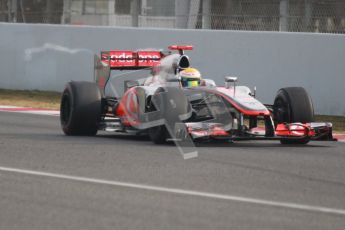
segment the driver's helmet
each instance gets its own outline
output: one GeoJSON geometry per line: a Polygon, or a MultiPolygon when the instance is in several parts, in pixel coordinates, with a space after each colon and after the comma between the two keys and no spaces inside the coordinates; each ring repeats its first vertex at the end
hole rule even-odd
{"type": "Polygon", "coordinates": [[[188,88],[192,87],[196,87],[200,85],[201,79],[201,75],[199,71],[197,69],[193,68],[188,68],[181,70],[179,73],[179,75],[182,87],[186,87],[188,88]]]}

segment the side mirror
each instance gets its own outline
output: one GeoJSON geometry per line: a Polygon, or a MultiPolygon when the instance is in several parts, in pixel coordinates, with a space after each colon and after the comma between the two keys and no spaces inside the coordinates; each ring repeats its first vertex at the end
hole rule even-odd
{"type": "Polygon", "coordinates": [[[233,76],[225,76],[225,82],[228,83],[233,82],[237,82],[238,78],[239,77],[233,76]]]}
{"type": "Polygon", "coordinates": [[[238,79],[238,77],[234,76],[225,76],[225,88],[230,88],[230,83],[233,83],[234,90],[233,91],[233,95],[235,98],[236,88],[236,83],[238,79]]]}

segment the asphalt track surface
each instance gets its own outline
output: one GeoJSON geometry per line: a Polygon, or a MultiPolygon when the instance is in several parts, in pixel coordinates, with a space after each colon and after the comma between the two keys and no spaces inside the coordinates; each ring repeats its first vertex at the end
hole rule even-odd
{"type": "Polygon", "coordinates": [[[58,117],[0,112],[0,229],[84,229],[253,229],[344,229],[345,223],[345,143],[329,142],[314,142],[306,146],[283,146],[274,141],[256,142],[245,142],[229,144],[204,144],[197,147],[200,157],[184,160],[174,145],[153,145],[147,138],[112,134],[100,132],[97,137],[68,137],[63,135],[60,129],[58,117]]]}

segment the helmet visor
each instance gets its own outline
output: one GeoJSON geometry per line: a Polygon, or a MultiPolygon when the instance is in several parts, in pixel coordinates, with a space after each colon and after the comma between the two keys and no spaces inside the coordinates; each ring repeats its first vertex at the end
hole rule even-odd
{"type": "Polygon", "coordinates": [[[200,85],[200,80],[198,79],[182,78],[181,81],[182,87],[188,87],[186,88],[192,87],[196,87],[200,85]]]}

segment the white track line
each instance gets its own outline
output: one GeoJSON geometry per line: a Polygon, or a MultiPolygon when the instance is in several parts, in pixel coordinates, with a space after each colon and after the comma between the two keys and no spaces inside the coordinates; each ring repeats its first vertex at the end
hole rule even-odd
{"type": "Polygon", "coordinates": [[[92,183],[97,184],[117,186],[122,187],[139,189],[162,192],[185,195],[201,197],[233,201],[253,204],[284,208],[306,211],[331,214],[345,215],[345,209],[337,209],[318,206],[302,205],[294,203],[280,202],[252,198],[244,197],[213,193],[202,192],[190,190],[179,189],[164,187],[122,182],[83,177],[52,173],[46,172],[27,170],[14,168],[2,167],[0,165],[0,171],[39,176],[62,179],[75,181],[92,183]]]}

